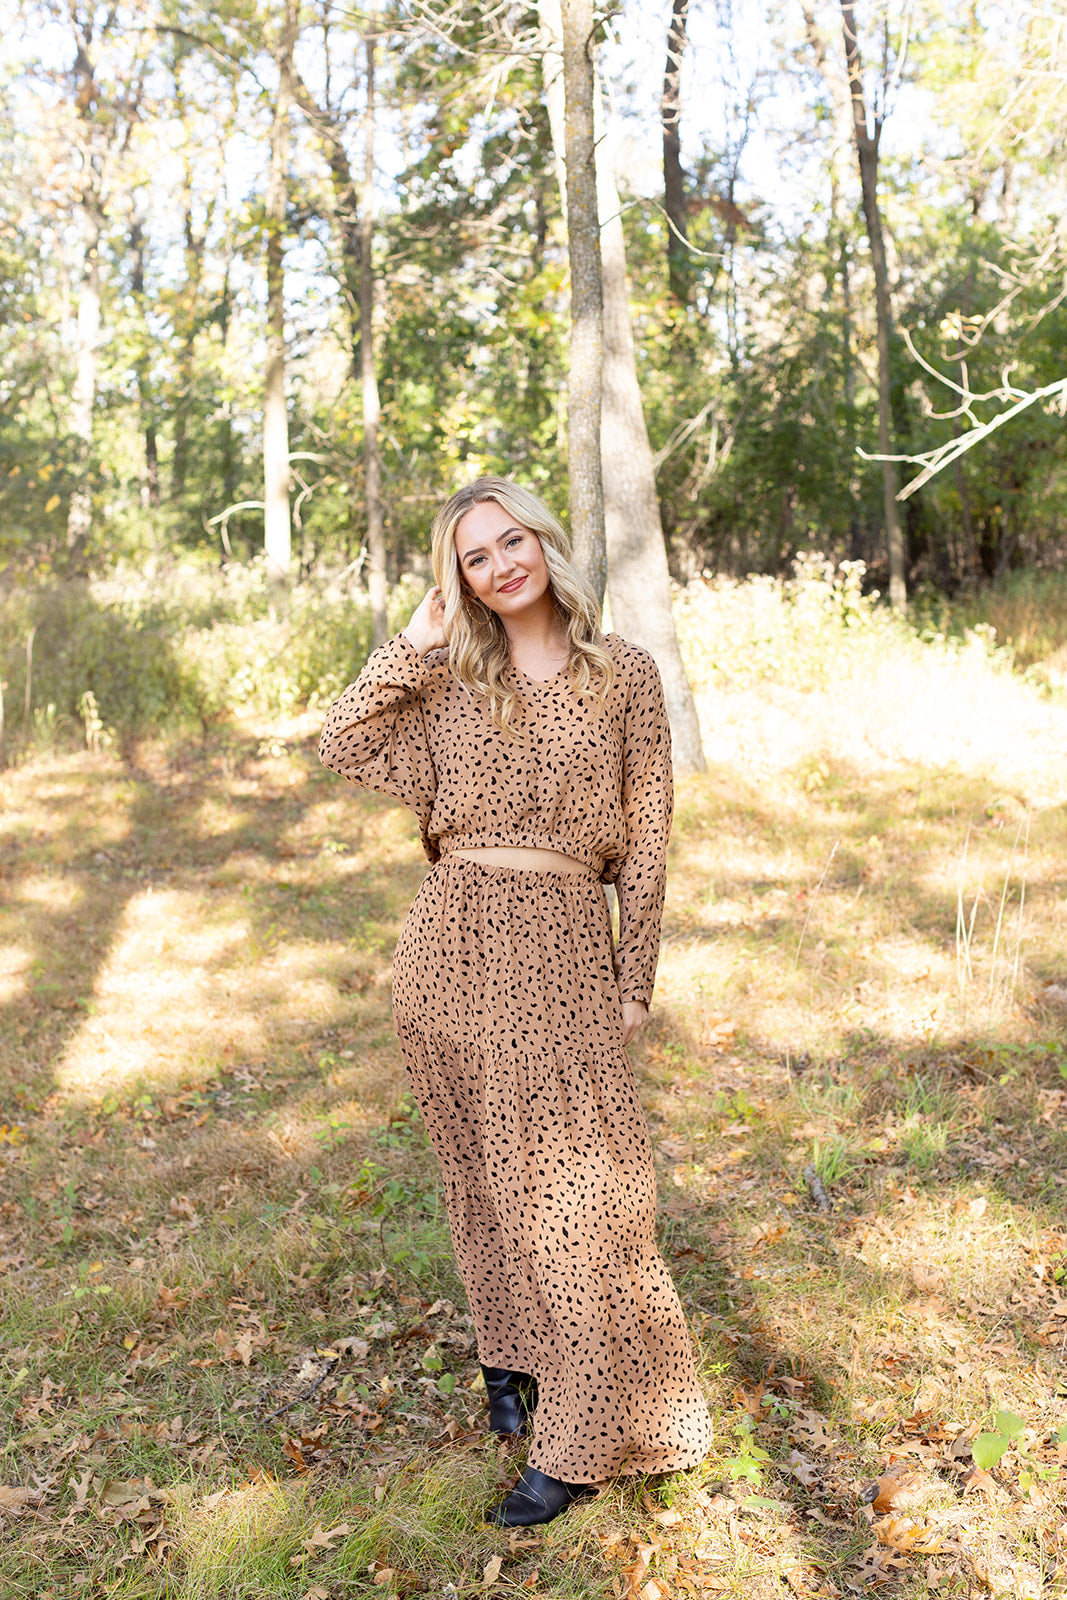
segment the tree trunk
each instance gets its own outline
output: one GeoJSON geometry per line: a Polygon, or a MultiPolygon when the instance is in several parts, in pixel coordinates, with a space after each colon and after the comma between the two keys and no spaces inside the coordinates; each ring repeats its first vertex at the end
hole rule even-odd
{"type": "Polygon", "coordinates": [[[388,639],[385,532],[381,490],[378,434],[380,403],[376,376],[373,326],[374,286],[372,251],[374,231],[373,157],[375,113],[375,38],[376,13],[372,13],[365,40],[366,60],[366,90],[364,136],[364,173],[361,210],[360,251],[360,348],[364,442],[364,470],[368,549],[368,583],[372,614],[373,640],[375,647],[388,639]]]}
{"type": "Polygon", "coordinates": [[[890,576],[890,601],[895,610],[904,608],[907,597],[903,539],[897,496],[899,485],[896,464],[888,458],[892,454],[890,346],[891,308],[887,265],[878,193],[878,168],[881,119],[876,119],[873,135],[868,132],[868,114],[862,77],[862,68],[852,0],[841,0],[845,49],[852,104],[852,127],[859,168],[864,215],[871,253],[875,284],[879,384],[878,397],[879,454],[882,458],[883,490],[890,576]]]}
{"type": "MultiPolygon", "coordinates": [[[[671,726],[674,754],[679,771],[703,771],[705,765],[695,708],[678,647],[671,605],[671,590],[651,453],[639,388],[629,308],[624,236],[610,158],[602,138],[598,144],[597,174],[599,215],[605,219],[601,232],[604,334],[601,448],[606,519],[608,582],[613,626],[628,639],[648,649],[660,668],[671,726]]],[[[549,42],[560,38],[559,0],[540,0],[539,15],[547,40],[543,45],[543,72],[554,146],[558,154],[562,145],[558,50],[549,42]]]]}
{"type": "Polygon", "coordinates": [[[149,387],[148,372],[150,361],[147,330],[144,318],[145,297],[144,280],[145,243],[143,219],[135,215],[130,228],[130,249],[132,258],[131,289],[139,320],[137,332],[138,350],[134,364],[138,395],[138,407],[144,444],[144,474],[141,487],[141,504],[146,508],[157,507],[159,502],[158,458],[157,436],[149,387]]]}
{"type": "Polygon", "coordinates": [[[345,121],[344,114],[314,100],[294,65],[293,74],[294,98],[321,141],[331,178],[332,200],[328,206],[330,219],[336,231],[340,248],[339,275],[349,327],[353,375],[360,378],[361,313],[361,262],[362,256],[359,194],[341,133],[345,121]]]}
{"type": "Polygon", "coordinates": [[[264,540],[268,578],[276,582],[288,583],[291,563],[290,472],[285,373],[284,283],[284,247],[287,194],[286,172],[289,150],[292,57],[295,38],[295,18],[291,2],[287,6],[276,59],[280,79],[270,134],[270,165],[266,204],[267,232],[267,327],[263,422],[264,499],[264,540]]]}
{"type": "Polygon", "coordinates": [[[198,234],[194,217],[194,205],[197,198],[197,175],[193,158],[194,136],[188,124],[188,101],[184,90],[183,75],[187,54],[184,47],[176,49],[171,68],[173,77],[175,110],[185,133],[182,150],[183,169],[182,192],[184,282],[175,307],[175,330],[178,335],[177,378],[173,418],[173,445],[170,468],[170,498],[177,503],[184,500],[189,459],[189,417],[193,405],[195,364],[194,359],[203,269],[205,231],[198,234]]]}
{"type": "MultiPolygon", "coordinates": [[[[849,85],[834,69],[828,56],[827,39],[811,5],[802,4],[808,43],[833,103],[835,127],[829,162],[830,196],[830,242],[837,241],[837,272],[841,293],[841,353],[844,402],[844,428],[849,514],[848,551],[850,560],[857,561],[865,557],[860,516],[861,486],[857,469],[856,364],[853,347],[854,313],[851,278],[850,247],[854,215],[844,196],[847,173],[846,149],[853,144],[853,112],[849,85]]],[[[828,295],[833,293],[833,279],[827,278],[828,295]]]]}
{"type": "Polygon", "coordinates": [[[687,302],[689,285],[689,259],[687,247],[687,219],[680,142],[680,85],[681,63],[687,39],[687,14],[689,0],[672,0],[661,105],[664,187],[664,203],[668,226],[667,247],[669,293],[681,306],[687,302]]]}
{"type": "Polygon", "coordinates": [[[594,75],[593,54],[594,14],[592,0],[561,0],[561,31],[565,101],[565,153],[568,245],[571,281],[571,325],[567,431],[570,523],[575,562],[601,604],[606,582],[606,556],[600,447],[603,340],[603,309],[594,134],[594,75]]]}
{"type": "Polygon", "coordinates": [[[70,430],[79,445],[77,476],[68,512],[67,527],[68,554],[76,567],[83,564],[92,526],[92,483],[95,397],[96,393],[101,321],[101,298],[99,253],[102,225],[98,171],[92,157],[86,153],[86,184],[81,199],[83,218],[84,261],[79,293],[76,332],[76,369],[70,409],[70,430]]]}

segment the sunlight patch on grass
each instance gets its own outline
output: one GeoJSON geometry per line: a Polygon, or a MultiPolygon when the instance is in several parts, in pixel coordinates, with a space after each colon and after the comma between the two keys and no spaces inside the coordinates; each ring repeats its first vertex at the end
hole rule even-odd
{"type": "Polygon", "coordinates": [[[62,878],[52,873],[23,877],[15,886],[14,895],[25,904],[41,906],[53,911],[68,911],[74,908],[82,898],[81,886],[74,880],[62,878]]]}
{"type": "Polygon", "coordinates": [[[0,945],[0,1004],[9,1004],[25,992],[33,955],[24,945],[16,944],[0,945]]]}
{"type": "Polygon", "coordinates": [[[761,781],[789,772],[814,753],[870,776],[908,764],[987,776],[1000,783],[1020,786],[1035,804],[1060,805],[1067,796],[1067,703],[1045,700],[1009,670],[1009,658],[992,650],[983,636],[924,641],[886,613],[873,610],[867,598],[837,593],[803,573],[799,584],[785,585],[759,579],[740,584],[726,579],[690,584],[680,597],[678,613],[683,650],[697,702],[710,766],[761,781]]]}
{"type": "Polygon", "coordinates": [[[133,897],[124,909],[112,946],[94,986],[94,1010],[70,1045],[56,1071],[57,1086],[64,1091],[98,1093],[143,1079],[154,1082],[176,1082],[192,1061],[211,1054],[217,1048],[220,1026],[231,1047],[253,1048],[261,1042],[261,1021],[229,1003],[214,974],[242,949],[248,936],[248,924],[220,926],[205,922],[199,914],[199,897],[185,890],[147,890],[133,897]]]}
{"type": "Polygon", "coordinates": [[[255,1593],[247,1584],[262,1585],[288,1578],[289,1555],[297,1550],[305,1516],[307,1488],[301,1481],[278,1482],[265,1475],[257,1480],[199,1495],[189,1486],[176,1486],[170,1493],[174,1542],[184,1569],[177,1592],[184,1600],[203,1600],[219,1594],[255,1593]]]}

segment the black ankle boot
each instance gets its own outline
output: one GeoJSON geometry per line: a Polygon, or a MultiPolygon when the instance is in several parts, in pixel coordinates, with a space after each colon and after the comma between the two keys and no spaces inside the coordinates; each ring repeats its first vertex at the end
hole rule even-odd
{"type": "Polygon", "coordinates": [[[548,1522],[563,1512],[575,1501],[596,1493],[591,1485],[571,1485],[548,1476],[528,1465],[523,1470],[519,1480],[508,1496],[485,1514],[487,1522],[503,1528],[526,1527],[548,1522]]]}
{"type": "Polygon", "coordinates": [[[481,1366],[489,1403],[489,1427],[498,1434],[527,1436],[529,1430],[528,1423],[536,1402],[536,1387],[534,1379],[528,1375],[490,1367],[481,1366]]]}

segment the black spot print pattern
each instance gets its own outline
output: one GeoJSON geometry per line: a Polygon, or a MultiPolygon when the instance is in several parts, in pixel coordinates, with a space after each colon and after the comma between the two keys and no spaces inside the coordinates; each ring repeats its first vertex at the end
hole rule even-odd
{"type": "Polygon", "coordinates": [[[620,1473],[664,1472],[698,1463],[712,1434],[677,1293],[654,1243],[655,1181],[648,1132],[622,1039],[621,996],[647,998],[654,976],[670,806],[669,738],[655,668],[644,654],[609,635],[620,678],[606,708],[593,715],[562,679],[527,686],[527,743],[507,784],[513,742],[499,750],[483,706],[441,684],[440,664],[390,642],[332,709],[320,749],[325,761],[366,786],[401,797],[419,813],[429,854],[438,858],[409,913],[394,959],[394,1015],[407,1068],[443,1173],[454,1250],[473,1314],[481,1362],[534,1374],[539,1389],[529,1461],[547,1474],[571,1483],[598,1483],[620,1473]],[[537,844],[591,861],[585,873],[498,869],[452,855],[458,844],[537,844]],[[601,874],[616,876],[630,956],[616,959],[601,874]],[[446,815],[465,829],[458,837],[437,826],[446,815]],[[412,681],[385,687],[399,665],[412,681]],[[454,750],[440,725],[447,710],[454,750]],[[435,779],[448,771],[445,801],[435,779]]]}
{"type": "Polygon", "coordinates": [[[444,650],[420,657],[402,633],[371,654],[361,675],[330,708],[318,748],[322,763],[368,789],[393,796],[417,813],[426,854],[433,863],[453,849],[504,845],[549,848],[583,861],[618,889],[620,912],[617,969],[621,999],[650,1002],[657,962],[672,804],[670,733],[658,671],[650,654],[610,633],[605,640],[615,662],[616,680],[605,704],[572,693],[564,674],[542,683],[517,675],[527,712],[522,741],[507,738],[492,722],[489,709],[451,676],[444,650]]]}

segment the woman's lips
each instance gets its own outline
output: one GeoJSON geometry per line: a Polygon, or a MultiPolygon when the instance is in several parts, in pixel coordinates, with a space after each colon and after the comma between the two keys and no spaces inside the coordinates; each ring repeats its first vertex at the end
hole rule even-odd
{"type": "Polygon", "coordinates": [[[526,574],[502,586],[501,586],[498,592],[503,594],[515,592],[526,582],[526,574]]]}

